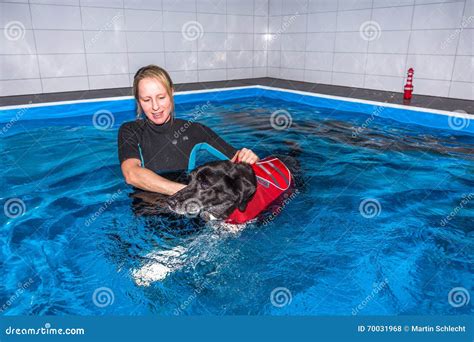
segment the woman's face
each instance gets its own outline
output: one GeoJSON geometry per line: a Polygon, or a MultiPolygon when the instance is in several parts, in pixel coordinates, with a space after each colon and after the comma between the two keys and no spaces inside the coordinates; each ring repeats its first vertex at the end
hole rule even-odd
{"type": "Polygon", "coordinates": [[[138,86],[139,102],[147,118],[155,124],[160,125],[167,122],[171,118],[172,104],[172,99],[168,94],[164,85],[159,80],[152,78],[144,78],[139,82],[138,86]]]}

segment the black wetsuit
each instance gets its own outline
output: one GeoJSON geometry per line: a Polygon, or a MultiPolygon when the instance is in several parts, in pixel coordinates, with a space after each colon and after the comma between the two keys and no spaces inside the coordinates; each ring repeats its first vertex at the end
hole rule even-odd
{"type": "Polygon", "coordinates": [[[118,152],[120,163],[127,159],[132,158],[138,159],[142,161],[142,166],[170,179],[176,179],[177,175],[188,168],[189,157],[194,146],[200,143],[207,143],[221,152],[226,155],[229,159],[233,157],[237,150],[228,144],[209,128],[199,123],[177,119],[171,120],[161,125],[157,125],[146,118],[144,119],[125,123],[121,125],[118,135],[118,152]]]}

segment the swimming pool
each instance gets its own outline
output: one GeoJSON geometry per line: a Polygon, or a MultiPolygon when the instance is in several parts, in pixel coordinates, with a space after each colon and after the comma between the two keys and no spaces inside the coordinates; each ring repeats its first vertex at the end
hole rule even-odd
{"type": "Polygon", "coordinates": [[[261,158],[270,154],[292,155],[299,163],[297,193],[286,201],[279,215],[267,212],[260,222],[237,232],[218,230],[197,219],[170,217],[136,216],[118,165],[116,150],[117,129],[121,123],[134,118],[133,100],[126,98],[110,101],[97,101],[17,108],[0,111],[2,159],[1,179],[2,197],[0,270],[4,279],[0,285],[0,309],[3,315],[144,315],[243,314],[272,315],[448,315],[473,314],[472,305],[459,305],[459,296],[472,290],[474,174],[474,123],[463,113],[452,114],[351,100],[259,87],[228,90],[185,93],[176,96],[177,117],[203,122],[236,147],[251,147],[261,158]],[[160,281],[137,285],[136,272],[151,263],[168,266],[171,271],[160,281]]]}

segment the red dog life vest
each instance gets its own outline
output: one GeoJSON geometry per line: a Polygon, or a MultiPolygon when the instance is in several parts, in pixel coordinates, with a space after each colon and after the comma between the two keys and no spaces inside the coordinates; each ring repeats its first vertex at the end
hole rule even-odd
{"type": "Polygon", "coordinates": [[[287,167],[276,157],[267,157],[252,165],[254,171],[257,179],[257,184],[256,191],[252,199],[248,202],[247,207],[244,212],[240,211],[238,208],[233,211],[226,220],[227,223],[238,224],[244,223],[253,219],[256,217],[289,188],[291,183],[291,174],[287,167]]]}

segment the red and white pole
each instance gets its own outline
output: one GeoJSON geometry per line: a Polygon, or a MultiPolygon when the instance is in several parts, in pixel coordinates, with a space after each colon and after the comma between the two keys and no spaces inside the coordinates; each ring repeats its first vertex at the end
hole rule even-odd
{"type": "Polygon", "coordinates": [[[407,79],[406,83],[404,87],[404,99],[408,100],[412,98],[413,88],[413,83],[412,85],[413,79],[414,69],[409,67],[407,79]]]}

